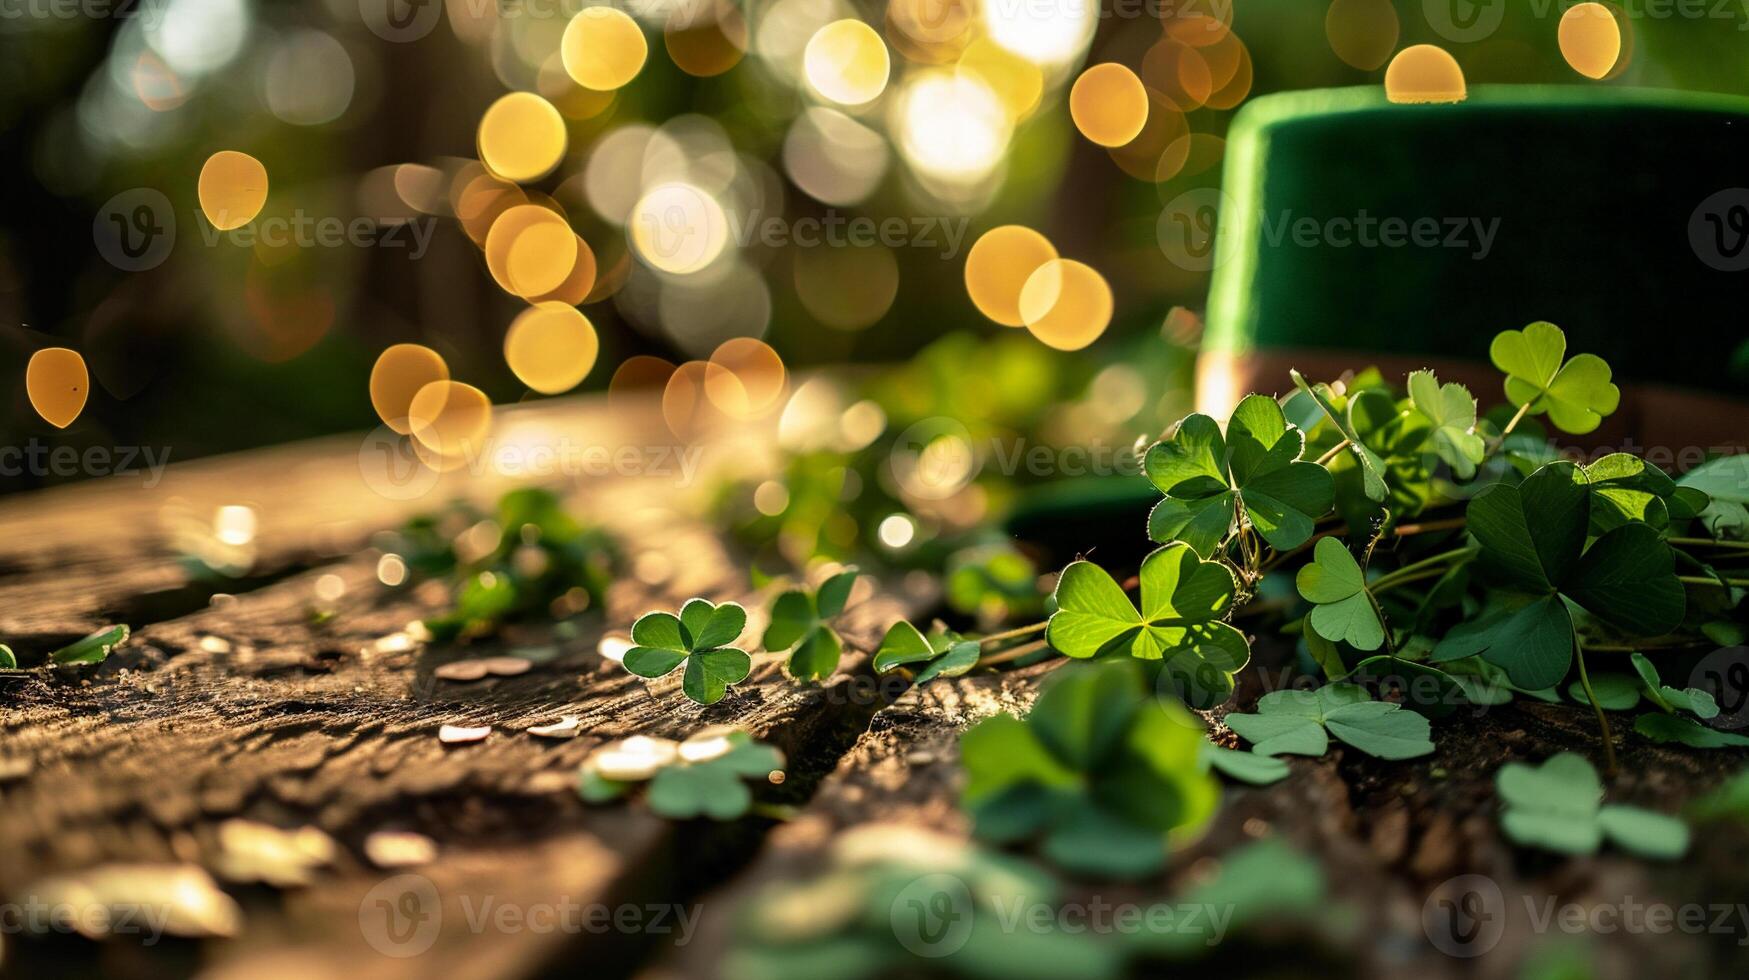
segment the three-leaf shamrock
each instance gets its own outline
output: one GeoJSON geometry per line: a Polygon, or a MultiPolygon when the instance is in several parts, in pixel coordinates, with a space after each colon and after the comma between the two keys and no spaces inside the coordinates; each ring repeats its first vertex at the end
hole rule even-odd
{"type": "Polygon", "coordinates": [[[1453,474],[1461,481],[1472,478],[1485,454],[1485,442],[1475,431],[1478,405],[1467,388],[1457,383],[1440,384],[1432,371],[1421,370],[1409,373],[1407,380],[1407,391],[1414,409],[1426,418],[1431,425],[1430,439],[1435,454],[1452,469],[1453,474]]]}
{"type": "Polygon", "coordinates": [[[927,664],[916,672],[913,682],[920,685],[938,677],[954,677],[963,675],[975,667],[979,659],[980,649],[978,641],[962,639],[958,634],[936,627],[927,636],[907,621],[901,620],[891,626],[881,641],[873,662],[874,669],[879,673],[885,673],[907,664],[927,664]]]}
{"type": "Polygon", "coordinates": [[[1071,563],[1061,574],[1054,597],[1058,608],[1047,623],[1046,638],[1053,649],[1078,660],[1121,651],[1141,660],[1163,660],[1181,696],[1194,707],[1209,708],[1224,702],[1233,690],[1233,676],[1249,660],[1249,644],[1242,633],[1221,619],[1230,610],[1237,588],[1231,572],[1223,565],[1202,560],[1188,544],[1178,543],[1159,548],[1144,559],[1139,570],[1141,612],[1108,573],[1085,559],[1071,563]]]}
{"type": "Polygon", "coordinates": [[[679,743],[668,739],[637,736],[606,744],[593,751],[580,770],[579,794],[589,803],[602,803],[625,796],[637,783],[649,781],[646,802],[655,813],[674,819],[690,819],[705,815],[717,820],[732,820],[746,813],[752,804],[752,796],[743,779],[763,780],[784,766],[784,756],[778,749],[757,742],[745,731],[718,728],[702,731],[679,743]]]}
{"type": "Polygon", "coordinates": [[[1222,720],[1240,736],[1253,743],[1253,751],[1261,755],[1293,754],[1319,757],[1327,751],[1329,734],[1357,749],[1381,759],[1398,760],[1430,754],[1434,751],[1428,719],[1416,712],[1404,710],[1395,703],[1374,701],[1365,689],[1352,684],[1334,683],[1312,691],[1290,689],[1268,693],[1259,700],[1256,713],[1230,713],[1222,720]]]}
{"type": "Polygon", "coordinates": [[[1224,439],[1218,423],[1204,414],[1185,417],[1172,437],[1150,447],[1143,461],[1148,478],[1166,495],[1149,516],[1149,534],[1157,543],[1184,542],[1207,558],[1226,540],[1240,512],[1263,539],[1279,551],[1299,546],[1311,537],[1316,519],[1329,511],[1333,497],[1332,480],[1324,467],[1300,459],[1306,441],[1303,431],[1287,422],[1279,404],[1264,395],[1250,395],[1233,412],[1224,439]]]}
{"type": "Polygon", "coordinates": [[[1492,363],[1507,375],[1504,387],[1507,398],[1515,405],[1526,407],[1528,415],[1546,412],[1556,427],[1573,434],[1590,433],[1619,406],[1620,391],[1611,381],[1611,368],[1602,358],[1584,352],[1564,361],[1567,345],[1563,330],[1548,322],[1536,322],[1521,331],[1507,330],[1496,336],[1489,349],[1492,363]]]}
{"type": "Polygon", "coordinates": [[[731,646],[747,624],[745,609],[734,601],[717,605],[698,597],[684,604],[678,617],[667,612],[651,612],[637,619],[631,630],[634,647],[627,651],[622,662],[628,671],[646,678],[663,677],[685,662],[682,690],[692,701],[709,706],[723,699],[728,686],[746,678],[751,670],[751,657],[745,652],[731,646]]]}
{"type": "Polygon", "coordinates": [[[774,600],[770,613],[770,623],[763,639],[763,646],[772,653],[792,649],[788,669],[794,678],[802,681],[828,678],[835,672],[842,653],[842,641],[828,623],[843,611],[858,574],[856,568],[847,568],[825,580],[816,591],[793,589],[783,592],[774,600]]]}
{"type": "Polygon", "coordinates": [[[1360,651],[1377,650],[1385,642],[1386,632],[1376,602],[1366,588],[1364,573],[1346,546],[1335,536],[1320,538],[1314,550],[1314,560],[1301,568],[1296,577],[1296,587],[1302,597],[1315,604],[1308,618],[1309,625],[1320,637],[1335,642],[1346,642],[1360,651]]]}
{"type": "Polygon", "coordinates": [[[1624,849],[1648,858],[1673,859],[1687,851],[1690,833],[1681,820],[1641,808],[1616,804],[1602,805],[1604,790],[1593,766],[1581,755],[1565,751],[1550,758],[1539,767],[1516,762],[1503,765],[1496,775],[1496,786],[1502,802],[1501,825],[1507,836],[1519,844],[1572,854],[1590,854],[1596,851],[1606,836],[1624,849]]]}
{"type": "Polygon", "coordinates": [[[1136,664],[1123,661],[1066,668],[1048,685],[1025,720],[998,714],[969,729],[961,738],[961,755],[967,778],[962,803],[973,817],[979,836],[1004,843],[1040,838],[1044,854],[1062,867],[1110,877],[1132,877],[1151,873],[1164,863],[1168,841],[1200,830],[1218,806],[1219,784],[1198,762],[1205,735],[1199,721],[1173,702],[1149,696],[1136,664]]]}
{"type": "Polygon", "coordinates": [[[1591,519],[1590,492],[1583,470],[1565,460],[1542,466],[1519,485],[1492,484],[1469,503],[1467,528],[1481,546],[1480,560],[1512,588],[1531,597],[1526,604],[1491,617],[1454,628],[1434,651],[1433,660],[1442,661],[1478,654],[1506,670],[1514,685],[1535,690],[1560,683],[1571,665],[1575,636],[1570,602],[1631,636],[1658,636],[1679,626],[1687,604],[1684,590],[1674,571],[1674,555],[1656,531],[1645,523],[1630,523],[1614,528],[1586,546],[1591,519]]]}

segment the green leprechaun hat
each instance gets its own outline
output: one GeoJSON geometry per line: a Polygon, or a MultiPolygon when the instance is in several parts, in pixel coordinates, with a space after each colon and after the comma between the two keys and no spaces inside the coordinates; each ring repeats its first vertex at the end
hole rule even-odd
{"type": "Polygon", "coordinates": [[[1571,350],[1597,353],[1613,365],[1625,399],[1611,434],[1644,438],[1749,440],[1749,326],[1749,98],[1616,88],[1479,86],[1453,104],[1392,104],[1378,87],[1281,93],[1252,101],[1233,122],[1222,188],[1192,191],[1168,205],[1160,230],[1169,258],[1213,270],[1198,400],[1212,411],[1250,390],[1278,390],[1292,366],[1315,378],[1374,363],[1388,370],[1428,366],[1495,390],[1501,381],[1488,367],[1488,343],[1499,331],[1545,320],[1563,327],[1571,350]],[[1218,235],[1197,237],[1212,208],[1218,210],[1218,235]]]}

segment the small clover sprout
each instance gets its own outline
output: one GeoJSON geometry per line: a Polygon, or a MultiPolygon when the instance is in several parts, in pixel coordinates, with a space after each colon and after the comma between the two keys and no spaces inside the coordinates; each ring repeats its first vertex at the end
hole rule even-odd
{"type": "Polygon", "coordinates": [[[981,650],[977,641],[964,639],[958,634],[937,625],[927,636],[909,622],[902,620],[893,624],[883,638],[874,658],[873,668],[880,673],[886,673],[907,665],[923,664],[916,672],[913,682],[920,685],[939,677],[955,677],[964,675],[977,665],[981,650]]]}
{"type": "Polygon", "coordinates": [[[1611,381],[1611,368],[1601,357],[1582,353],[1564,361],[1567,346],[1564,332],[1551,323],[1534,322],[1522,330],[1507,330],[1496,336],[1489,349],[1493,365],[1506,374],[1505,391],[1507,398],[1529,415],[1546,413],[1557,428],[1572,434],[1590,433],[1620,405],[1620,391],[1611,381]]]}
{"type": "Polygon", "coordinates": [[[842,640],[828,623],[843,612],[859,572],[854,568],[847,568],[825,580],[816,591],[790,589],[777,596],[770,609],[770,623],[763,637],[763,647],[772,652],[790,651],[788,669],[793,678],[801,681],[826,679],[836,671],[842,653],[842,640]]]}

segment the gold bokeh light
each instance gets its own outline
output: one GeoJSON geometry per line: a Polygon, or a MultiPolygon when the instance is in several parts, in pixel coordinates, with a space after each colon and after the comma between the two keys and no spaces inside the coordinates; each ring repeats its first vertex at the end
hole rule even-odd
{"type": "Polygon", "coordinates": [[[416,394],[428,385],[449,379],[449,370],[443,358],[430,348],[418,344],[404,343],[390,346],[380,354],[372,369],[369,381],[369,391],[373,407],[384,424],[399,434],[411,434],[412,428],[409,419],[410,407],[416,394]]]}
{"type": "Polygon", "coordinates": [[[1148,97],[1140,79],[1126,66],[1111,61],[1088,68],[1075,82],[1069,96],[1070,114],[1077,128],[1090,141],[1105,147],[1123,146],[1135,138],[1142,130],[1148,115],[1148,97]]]}
{"type": "Polygon", "coordinates": [[[224,231],[236,229],[253,221],[265,204],[268,193],[268,175],[264,164],[249,154],[231,150],[221,150],[211,155],[201,169],[197,184],[197,194],[203,213],[215,228],[224,231]]]}
{"type": "Polygon", "coordinates": [[[1021,311],[1021,293],[1030,276],[1041,266],[1058,258],[1057,250],[1041,233],[1020,225],[1004,225],[992,229],[982,235],[968,253],[964,272],[967,291],[975,306],[987,317],[1004,326],[1021,327],[1025,321],[1021,311]]]}
{"type": "Polygon", "coordinates": [[[1069,351],[1082,349],[1097,340],[1109,325],[1114,309],[1113,294],[1103,276],[1086,264],[1072,260],[1054,259],[1038,267],[1028,278],[1021,292],[1019,306],[1027,329],[1042,342],[1055,349],[1069,351]]]}
{"type": "Polygon", "coordinates": [[[508,365],[519,380],[536,392],[550,395],[565,392],[579,384],[594,366],[599,352],[599,340],[595,329],[588,318],[571,306],[560,303],[549,303],[529,308],[517,316],[510,326],[504,342],[504,355],[508,365]]]}
{"type": "Polygon", "coordinates": [[[629,83],[641,70],[647,58],[648,46],[641,29],[629,15],[613,7],[594,6],[583,9],[566,25],[561,44],[562,61],[567,72],[582,87],[598,91],[613,91],[629,83]]]}
{"type": "Polygon", "coordinates": [[[1386,72],[1385,87],[1387,98],[1394,103],[1451,103],[1461,101],[1468,95],[1462,70],[1453,56],[1437,45],[1421,44],[1402,49],[1392,60],[1386,72]]]}
{"type": "Polygon", "coordinates": [[[1563,57],[1573,70],[1590,79],[1599,80],[1609,76],[1620,59],[1623,51],[1623,31],[1613,11],[1602,3],[1588,2],[1570,7],[1561,18],[1558,28],[1558,42],[1563,57]]]}
{"type": "Polygon", "coordinates": [[[427,449],[440,456],[455,458],[479,452],[490,428],[492,412],[490,400],[480,389],[460,382],[441,380],[426,384],[415,394],[409,405],[407,416],[413,437],[427,449]]]}
{"type": "Polygon", "coordinates": [[[479,123],[477,141],[481,161],[491,173],[505,180],[520,183],[539,179],[552,171],[562,159],[567,145],[567,132],[563,117],[551,103],[530,92],[514,92],[501,97],[488,108],[479,123]]]}
{"type": "Polygon", "coordinates": [[[578,255],[578,239],[563,216],[543,205],[530,203],[513,206],[503,211],[493,223],[484,243],[484,252],[489,272],[501,288],[510,293],[527,298],[552,292],[564,284],[576,266],[578,255]]]}
{"type": "Polygon", "coordinates": [[[804,73],[811,88],[823,98],[842,105],[855,106],[871,102],[883,92],[887,84],[891,68],[887,47],[878,34],[868,25],[858,20],[844,19],[823,26],[809,39],[804,52],[804,73]]]}
{"type": "Polygon", "coordinates": [[[86,403],[89,391],[89,378],[85,361],[79,353],[68,348],[52,347],[36,351],[29,360],[26,370],[26,391],[31,405],[42,418],[57,428],[65,428],[78,418],[86,403]]]}

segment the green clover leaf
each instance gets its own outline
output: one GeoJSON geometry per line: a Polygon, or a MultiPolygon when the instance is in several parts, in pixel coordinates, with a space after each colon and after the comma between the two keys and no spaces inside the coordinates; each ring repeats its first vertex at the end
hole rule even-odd
{"type": "Polygon", "coordinates": [[[1330,475],[1320,466],[1300,459],[1305,440],[1303,431],[1287,422],[1279,404],[1264,395],[1246,397],[1233,413],[1224,438],[1216,421],[1196,413],[1182,420],[1172,437],[1150,447],[1143,461],[1148,478],[1166,495],[1149,516],[1149,536],[1159,543],[1183,542],[1209,558],[1230,534],[1240,511],[1270,546],[1283,551],[1309,540],[1316,520],[1330,509],[1333,493],[1330,475]]]}
{"type": "Polygon", "coordinates": [[[1635,651],[1630,655],[1630,661],[1645,686],[1644,691],[1646,697],[1662,710],[1669,714],[1685,711],[1704,721],[1716,717],[1719,713],[1719,708],[1711,693],[1698,688],[1676,689],[1663,684],[1656,666],[1642,653],[1635,651]]]}
{"type": "Polygon", "coordinates": [[[1704,492],[1688,487],[1679,486],[1659,467],[1627,453],[1612,453],[1586,466],[1584,472],[1591,491],[1591,531],[1600,534],[1629,523],[1641,522],[1660,529],[1667,527],[1672,520],[1684,520],[1696,517],[1710,504],[1710,498],[1704,492]]]}
{"type": "Polygon", "coordinates": [[[1680,626],[1686,607],[1686,595],[1674,572],[1674,555],[1655,530],[1645,523],[1630,523],[1612,529],[1586,546],[1591,519],[1590,490],[1583,470],[1565,461],[1544,465],[1518,485],[1491,484],[1468,504],[1467,528],[1481,546],[1480,559],[1514,589],[1535,597],[1526,605],[1453,629],[1434,652],[1435,661],[1479,654],[1506,670],[1515,685],[1536,690],[1560,683],[1570,667],[1574,637],[1570,602],[1631,636],[1657,636],[1680,626]]]}
{"type": "Polygon", "coordinates": [[[727,752],[701,761],[687,761],[688,746],[699,743],[691,739],[682,744],[678,763],[663,767],[651,781],[646,799],[652,811],[672,819],[690,819],[705,815],[721,822],[745,815],[752,803],[752,796],[744,780],[763,780],[784,765],[784,755],[775,748],[753,741],[748,733],[736,731],[719,737],[728,740],[727,752]]]}
{"type": "Polygon", "coordinates": [[[770,623],[762,640],[764,648],[773,652],[791,651],[788,667],[790,674],[799,681],[825,679],[834,673],[841,658],[842,640],[827,623],[843,611],[859,573],[853,566],[831,576],[815,591],[800,589],[787,590],[776,597],[770,611],[770,623]]]}
{"type": "Polygon", "coordinates": [[[18,666],[16,656],[10,647],[0,643],[0,670],[16,670],[18,666]]]}
{"type": "Polygon", "coordinates": [[[1680,819],[1631,806],[1601,803],[1605,792],[1593,766],[1581,755],[1568,752],[1555,755],[1539,766],[1513,762],[1499,768],[1495,786],[1502,802],[1501,827],[1515,843],[1571,854],[1593,854],[1606,837],[1625,850],[1647,858],[1674,859],[1687,851],[1690,832],[1680,819]]]}
{"type": "Polygon", "coordinates": [[[103,628],[67,646],[50,653],[47,659],[52,666],[65,666],[102,663],[109,656],[114,647],[125,641],[130,636],[130,628],[124,624],[103,628]]]}
{"type": "Polygon", "coordinates": [[[1209,708],[1224,702],[1232,691],[1234,674],[1249,660],[1249,645],[1242,633],[1221,619],[1232,607],[1236,586],[1231,572],[1222,564],[1201,560],[1189,545],[1175,542],[1146,556],[1139,571],[1141,602],[1140,613],[1108,573],[1085,559],[1070,564],[1060,576],[1055,596],[1058,609],[1047,623],[1046,638],[1053,649],[1078,660],[1123,650],[1142,660],[1163,660],[1181,694],[1194,707],[1209,708]]]}
{"type": "Polygon", "coordinates": [[[1465,386],[1457,383],[1440,384],[1432,371],[1423,370],[1410,373],[1407,379],[1407,390],[1413,408],[1426,418],[1432,427],[1431,438],[1434,451],[1459,480],[1471,479],[1485,456],[1485,441],[1475,431],[1477,416],[1477,403],[1465,386]]]}
{"type": "Polygon", "coordinates": [[[1309,626],[1320,636],[1333,642],[1346,642],[1361,651],[1377,650],[1385,641],[1385,628],[1374,600],[1366,588],[1364,573],[1346,546],[1334,536],[1320,538],[1315,548],[1313,561],[1300,569],[1296,577],[1296,586],[1301,596],[1316,605],[1308,618],[1309,626]]]}
{"type": "Polygon", "coordinates": [[[1006,843],[1038,838],[1043,852],[1053,861],[1070,869],[1109,877],[1133,877],[1151,873],[1163,864],[1170,841],[1197,832],[1212,816],[1219,800],[1219,783],[1198,762],[1205,735],[1198,720],[1171,701],[1150,697],[1137,665],[1123,661],[1106,664],[1073,665],[1062,671],[1042,693],[1025,721],[1003,714],[981,722],[961,736],[961,757],[967,778],[962,800],[981,837],[1006,843]]]}
{"type": "Polygon", "coordinates": [[[1642,736],[1659,743],[1676,743],[1703,749],[1749,747],[1749,737],[1715,729],[1689,718],[1673,714],[1650,713],[1639,716],[1633,729],[1642,736]]]}
{"type": "Polygon", "coordinates": [[[648,678],[663,677],[685,662],[682,690],[688,698],[702,705],[715,704],[723,698],[729,686],[745,679],[751,671],[751,657],[743,651],[726,645],[738,638],[746,623],[746,610],[734,601],[716,605],[700,597],[686,602],[678,616],[664,612],[651,612],[639,618],[632,627],[633,648],[626,653],[622,664],[632,673],[648,678]]]}
{"type": "Polygon", "coordinates": [[[961,676],[975,667],[979,658],[979,644],[975,641],[962,639],[958,634],[939,628],[926,635],[909,622],[901,620],[891,626],[881,641],[874,659],[874,669],[879,673],[885,673],[907,664],[926,663],[916,674],[912,682],[920,685],[936,678],[961,676]]]}
{"type": "Polygon", "coordinates": [[[1205,767],[1217,770],[1230,778],[1253,785],[1270,785],[1288,776],[1289,768],[1284,760],[1252,751],[1243,751],[1230,749],[1210,743],[1204,743],[1201,758],[1205,767]]]}
{"type": "Polygon", "coordinates": [[[1285,690],[1263,695],[1255,713],[1230,712],[1223,720],[1227,725],[1253,745],[1253,751],[1261,755],[1293,754],[1319,757],[1327,751],[1329,734],[1357,749],[1381,759],[1400,760],[1433,753],[1429,721],[1417,712],[1403,710],[1395,703],[1373,701],[1364,688],[1336,682],[1314,691],[1285,690]]]}
{"type": "Polygon", "coordinates": [[[1546,413],[1557,428],[1573,434],[1590,433],[1619,406],[1620,391],[1611,381],[1611,368],[1604,360],[1592,354],[1579,354],[1562,363],[1568,345],[1563,330],[1548,322],[1536,322],[1521,331],[1507,330],[1496,336],[1489,349],[1493,364],[1506,375],[1505,394],[1514,405],[1528,408],[1528,414],[1546,413]]]}
{"type": "Polygon", "coordinates": [[[1740,540],[1749,537],[1749,453],[1721,457],[1702,464],[1688,471],[1677,481],[1680,488],[1704,494],[1710,499],[1699,515],[1700,523],[1715,537],[1740,540]]]}

